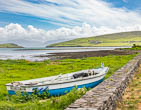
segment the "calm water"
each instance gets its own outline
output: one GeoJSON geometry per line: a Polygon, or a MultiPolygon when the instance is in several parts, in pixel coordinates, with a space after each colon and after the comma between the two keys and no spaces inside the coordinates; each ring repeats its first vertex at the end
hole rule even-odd
{"type": "Polygon", "coordinates": [[[19,49],[15,48],[0,48],[0,59],[6,60],[7,59],[24,59],[32,61],[40,61],[45,60],[50,58],[47,57],[36,57],[34,56],[41,55],[47,55],[51,53],[64,52],[76,52],[89,51],[93,51],[108,50],[113,50],[117,48],[126,48],[124,47],[61,47],[57,48],[23,48],[25,49],[21,48],[22,49],[18,48],[19,49]]]}

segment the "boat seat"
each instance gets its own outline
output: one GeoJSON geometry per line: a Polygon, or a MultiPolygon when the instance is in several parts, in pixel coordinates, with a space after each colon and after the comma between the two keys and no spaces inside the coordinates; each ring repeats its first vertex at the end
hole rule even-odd
{"type": "Polygon", "coordinates": [[[77,73],[79,74],[75,74],[73,75],[74,79],[82,77],[88,77],[88,73],[77,73]]]}

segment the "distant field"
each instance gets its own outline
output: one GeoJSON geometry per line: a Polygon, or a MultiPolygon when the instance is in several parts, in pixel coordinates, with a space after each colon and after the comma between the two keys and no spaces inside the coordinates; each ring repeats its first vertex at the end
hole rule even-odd
{"type": "Polygon", "coordinates": [[[141,45],[141,31],[135,31],[133,32],[125,32],[113,34],[104,35],[100,36],[92,37],[84,38],[80,38],[64,42],[53,44],[52,44],[47,47],[69,47],[73,46],[76,47],[74,46],[79,47],[91,47],[106,46],[132,46],[134,44],[141,45]]]}

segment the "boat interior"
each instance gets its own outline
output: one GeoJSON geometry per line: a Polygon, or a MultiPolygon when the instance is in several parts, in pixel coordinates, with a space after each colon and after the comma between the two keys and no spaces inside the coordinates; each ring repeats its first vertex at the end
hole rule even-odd
{"type": "Polygon", "coordinates": [[[55,76],[43,78],[28,80],[22,81],[18,81],[10,83],[10,85],[17,86],[26,86],[39,85],[48,84],[60,82],[65,81],[74,80],[87,77],[94,76],[98,75],[101,71],[102,68],[98,68],[100,69],[94,69],[84,70],[77,72],[75,72],[67,74],[62,75],[62,74],[55,76]]]}

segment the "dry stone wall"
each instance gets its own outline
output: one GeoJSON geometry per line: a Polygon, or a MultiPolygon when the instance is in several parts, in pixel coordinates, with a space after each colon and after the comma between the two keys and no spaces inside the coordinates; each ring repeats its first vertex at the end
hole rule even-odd
{"type": "Polygon", "coordinates": [[[134,58],[130,61],[124,66],[113,74],[112,76],[105,80],[100,84],[86,93],[83,97],[77,100],[69,106],[66,110],[115,110],[117,101],[120,99],[121,99],[122,96],[126,87],[127,87],[129,83],[133,78],[134,74],[137,70],[141,62],[141,54],[140,54],[134,58]]]}

